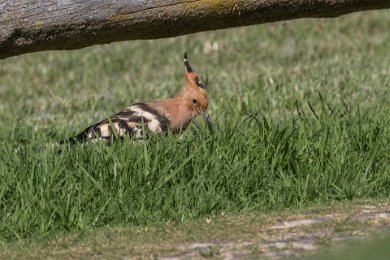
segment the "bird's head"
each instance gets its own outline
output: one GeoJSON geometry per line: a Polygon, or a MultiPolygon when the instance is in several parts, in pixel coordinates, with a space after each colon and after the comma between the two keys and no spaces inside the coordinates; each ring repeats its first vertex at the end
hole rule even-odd
{"type": "Polygon", "coordinates": [[[208,127],[210,128],[212,127],[212,123],[207,111],[208,103],[207,92],[205,88],[205,84],[202,83],[189,64],[187,57],[187,52],[184,55],[184,62],[185,74],[187,83],[186,86],[181,93],[182,98],[185,103],[186,107],[192,111],[194,117],[197,115],[202,115],[208,127]]]}

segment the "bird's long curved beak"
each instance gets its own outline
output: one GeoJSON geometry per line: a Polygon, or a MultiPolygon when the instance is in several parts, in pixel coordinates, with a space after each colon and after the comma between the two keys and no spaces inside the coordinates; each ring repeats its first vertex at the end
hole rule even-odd
{"type": "Polygon", "coordinates": [[[211,119],[207,111],[205,110],[206,111],[201,111],[201,113],[200,113],[204,119],[208,128],[211,130],[213,130],[213,124],[211,119]]]}

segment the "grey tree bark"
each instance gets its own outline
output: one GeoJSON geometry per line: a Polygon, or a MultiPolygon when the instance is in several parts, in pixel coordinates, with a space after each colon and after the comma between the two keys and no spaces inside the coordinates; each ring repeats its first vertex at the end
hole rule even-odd
{"type": "Polygon", "coordinates": [[[196,32],[234,27],[306,17],[334,17],[344,14],[364,10],[390,8],[390,0],[118,0],[114,1],[103,0],[0,0],[0,59],[26,53],[47,50],[76,49],[96,44],[100,44],[133,39],[152,39],[177,36],[196,32]]]}

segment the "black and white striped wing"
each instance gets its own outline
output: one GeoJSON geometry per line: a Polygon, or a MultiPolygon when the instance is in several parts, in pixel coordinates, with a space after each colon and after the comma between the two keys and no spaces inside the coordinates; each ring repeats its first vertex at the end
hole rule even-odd
{"type": "Polygon", "coordinates": [[[107,139],[118,136],[131,135],[138,139],[142,139],[143,135],[142,131],[143,127],[147,127],[151,131],[156,133],[168,131],[169,123],[168,118],[162,115],[145,103],[138,103],[121,111],[109,118],[90,126],[80,133],[72,138],[71,141],[78,141],[92,139],[107,139]]]}

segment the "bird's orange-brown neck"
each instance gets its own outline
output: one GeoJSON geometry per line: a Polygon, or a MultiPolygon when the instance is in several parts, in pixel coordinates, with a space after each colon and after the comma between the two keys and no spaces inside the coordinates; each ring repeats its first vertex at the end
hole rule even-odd
{"type": "Polygon", "coordinates": [[[185,100],[181,96],[177,96],[173,98],[162,99],[158,99],[145,102],[145,103],[154,108],[154,109],[168,118],[170,122],[170,128],[175,131],[178,131],[185,128],[197,114],[196,111],[190,110],[186,104],[185,100]]]}

